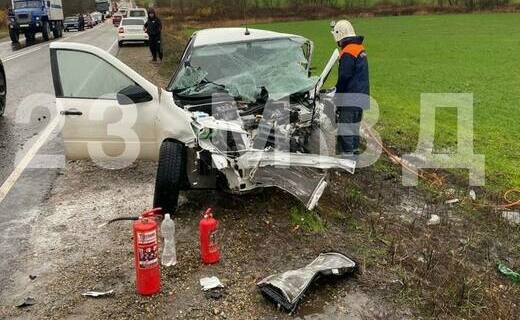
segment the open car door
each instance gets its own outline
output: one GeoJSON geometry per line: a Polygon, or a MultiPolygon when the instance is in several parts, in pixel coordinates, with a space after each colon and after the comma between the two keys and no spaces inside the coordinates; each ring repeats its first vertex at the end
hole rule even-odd
{"type": "Polygon", "coordinates": [[[154,120],[159,106],[159,89],[109,53],[96,47],[77,43],[53,42],[50,46],[52,73],[58,111],[64,119],[62,132],[67,159],[118,160],[133,161],[139,159],[157,159],[158,149],[154,120]]]}

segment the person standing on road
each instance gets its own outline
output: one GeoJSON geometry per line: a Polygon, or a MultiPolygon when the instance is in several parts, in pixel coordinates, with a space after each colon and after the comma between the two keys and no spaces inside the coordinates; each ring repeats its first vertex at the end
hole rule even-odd
{"type": "Polygon", "coordinates": [[[338,133],[341,152],[342,157],[347,158],[356,159],[360,152],[360,137],[359,133],[364,109],[368,109],[370,105],[370,92],[368,60],[366,52],[363,46],[364,36],[357,36],[351,23],[345,19],[331,25],[334,39],[341,49],[337,84],[336,89],[335,101],[339,112],[339,120],[340,128],[338,133]]]}
{"type": "Polygon", "coordinates": [[[158,18],[154,9],[150,8],[148,12],[148,19],[144,26],[145,30],[149,37],[149,45],[152,56],[154,62],[157,61],[157,56],[162,62],[163,56],[161,45],[161,40],[162,24],[159,18],[158,18]]]}

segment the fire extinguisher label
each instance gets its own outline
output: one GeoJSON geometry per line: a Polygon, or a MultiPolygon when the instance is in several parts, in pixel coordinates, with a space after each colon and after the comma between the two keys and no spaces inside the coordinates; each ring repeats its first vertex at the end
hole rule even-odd
{"type": "Polygon", "coordinates": [[[139,248],[139,267],[145,269],[155,267],[158,263],[158,249],[157,245],[155,245],[145,248],[139,248]]]}
{"type": "Polygon", "coordinates": [[[157,235],[156,231],[137,233],[137,238],[139,261],[139,267],[145,269],[156,267],[158,264],[158,254],[157,235]]]}
{"type": "Polygon", "coordinates": [[[218,251],[218,234],[217,230],[214,230],[214,231],[210,233],[210,238],[209,236],[210,241],[210,245],[209,248],[210,252],[214,252],[218,251]]]}
{"type": "Polygon", "coordinates": [[[152,231],[150,232],[142,233],[138,233],[137,235],[138,237],[137,242],[139,245],[143,245],[147,244],[156,243],[157,241],[157,235],[156,231],[152,231]]]}

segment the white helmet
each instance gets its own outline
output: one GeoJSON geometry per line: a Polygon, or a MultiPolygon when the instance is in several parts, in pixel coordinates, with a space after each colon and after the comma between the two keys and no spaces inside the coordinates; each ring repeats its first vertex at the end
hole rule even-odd
{"type": "Polygon", "coordinates": [[[332,31],[331,31],[336,42],[339,42],[344,39],[348,37],[352,37],[356,36],[356,34],[354,28],[350,22],[346,20],[341,20],[336,23],[334,22],[331,23],[332,31]]]}

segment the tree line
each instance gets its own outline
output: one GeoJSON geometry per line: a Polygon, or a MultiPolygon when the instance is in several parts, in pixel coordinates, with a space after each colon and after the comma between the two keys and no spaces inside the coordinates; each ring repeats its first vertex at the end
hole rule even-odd
{"type": "Polygon", "coordinates": [[[420,6],[434,8],[458,8],[471,10],[474,9],[487,9],[500,8],[509,5],[512,0],[156,0],[155,5],[159,7],[166,7],[182,15],[211,16],[219,15],[225,18],[242,18],[246,13],[249,17],[259,15],[263,16],[270,15],[277,16],[284,12],[289,12],[295,14],[299,14],[311,12],[318,10],[350,10],[363,11],[363,9],[374,9],[380,7],[401,7],[420,6]]]}

